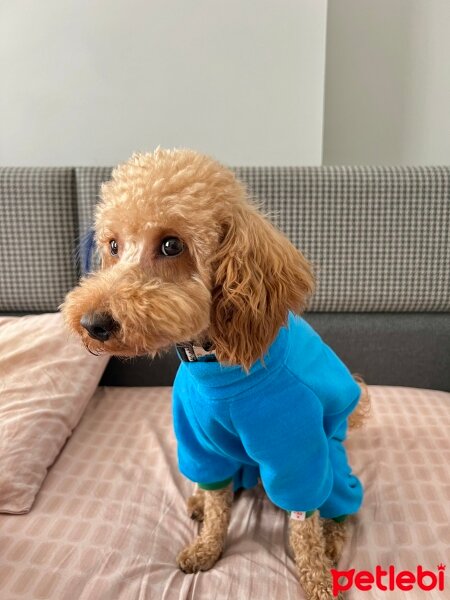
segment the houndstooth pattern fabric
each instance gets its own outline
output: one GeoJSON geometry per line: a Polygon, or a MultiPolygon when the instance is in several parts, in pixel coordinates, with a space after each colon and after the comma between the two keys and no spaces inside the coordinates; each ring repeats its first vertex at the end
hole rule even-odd
{"type": "Polygon", "coordinates": [[[86,232],[93,224],[93,214],[95,205],[100,197],[100,189],[101,183],[110,179],[112,170],[112,167],[77,167],[75,171],[78,202],[78,216],[80,231],[82,233],[86,232]]]}
{"type": "Polygon", "coordinates": [[[0,168],[0,311],[38,311],[55,310],[62,301],[66,293],[77,281],[77,273],[74,251],[77,243],[78,229],[77,225],[75,180],[73,170],[68,168],[6,168],[0,168]]]}
{"type": "Polygon", "coordinates": [[[262,203],[274,221],[314,264],[318,280],[317,289],[311,305],[311,311],[444,311],[450,309],[450,169],[445,167],[412,168],[408,167],[315,167],[311,168],[268,168],[264,169],[236,168],[237,176],[247,183],[251,194],[262,203]]]}
{"type": "MultiPolygon", "coordinates": [[[[310,311],[351,312],[401,312],[450,311],[450,167],[236,167],[235,173],[247,186],[251,197],[258,201],[271,219],[313,263],[317,279],[317,290],[309,306],[310,311]]],[[[78,196],[81,231],[88,229],[102,180],[109,179],[111,168],[77,168],[78,196]]]]}

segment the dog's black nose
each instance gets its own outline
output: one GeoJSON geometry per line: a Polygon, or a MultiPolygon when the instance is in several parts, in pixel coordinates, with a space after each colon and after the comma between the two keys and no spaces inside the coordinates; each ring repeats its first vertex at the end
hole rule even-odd
{"type": "Polygon", "coordinates": [[[112,317],[112,316],[106,313],[88,313],[83,315],[80,321],[81,326],[86,329],[90,337],[103,342],[108,340],[113,332],[118,328],[118,324],[112,317]]]}

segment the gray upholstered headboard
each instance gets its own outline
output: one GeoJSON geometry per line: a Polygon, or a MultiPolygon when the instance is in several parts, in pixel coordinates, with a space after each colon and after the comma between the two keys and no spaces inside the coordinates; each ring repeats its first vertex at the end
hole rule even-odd
{"type": "MultiPolygon", "coordinates": [[[[318,280],[317,291],[305,317],[344,360],[352,371],[362,373],[369,383],[413,386],[450,390],[450,167],[319,167],[249,168],[237,167],[236,175],[247,184],[250,194],[262,203],[276,223],[315,265],[318,280]]],[[[76,256],[79,239],[89,229],[101,182],[110,177],[111,168],[80,167],[76,168],[0,168],[0,313],[22,314],[56,310],[67,290],[75,284],[81,272],[76,256]]],[[[145,359],[123,363],[113,359],[104,378],[103,383],[146,385],[170,384],[178,360],[170,354],[156,365],[145,359]]]]}

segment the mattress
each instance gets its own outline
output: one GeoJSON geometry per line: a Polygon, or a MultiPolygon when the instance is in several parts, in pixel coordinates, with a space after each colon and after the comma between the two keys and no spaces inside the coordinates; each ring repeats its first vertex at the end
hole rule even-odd
{"type": "MultiPolygon", "coordinates": [[[[222,558],[210,572],[186,575],[176,568],[175,555],[196,536],[199,526],[187,517],[185,503],[194,486],[177,472],[175,439],[172,432],[170,388],[99,388],[89,404],[83,418],[49,472],[29,515],[0,515],[0,599],[5,600],[23,599],[86,600],[193,600],[302,599],[292,559],[286,550],[288,521],[285,513],[271,504],[261,487],[239,493],[234,505],[229,535],[222,558]]],[[[376,565],[415,572],[419,566],[436,573],[438,564],[450,564],[450,393],[409,388],[371,386],[373,413],[365,428],[351,432],[347,445],[352,465],[365,486],[366,493],[362,511],[349,522],[349,540],[338,569],[375,572],[376,565]]],[[[443,598],[446,592],[399,591],[362,593],[354,586],[347,592],[348,599],[443,598]]]]}

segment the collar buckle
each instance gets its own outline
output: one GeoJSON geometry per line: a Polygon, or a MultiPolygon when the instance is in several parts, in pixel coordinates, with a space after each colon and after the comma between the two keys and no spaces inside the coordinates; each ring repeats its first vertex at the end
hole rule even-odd
{"type": "Polygon", "coordinates": [[[196,345],[192,342],[184,342],[176,345],[176,348],[178,355],[182,362],[217,362],[213,347],[211,342],[207,342],[202,346],[196,345]]]}

